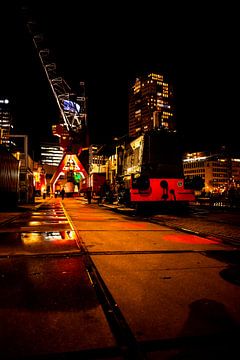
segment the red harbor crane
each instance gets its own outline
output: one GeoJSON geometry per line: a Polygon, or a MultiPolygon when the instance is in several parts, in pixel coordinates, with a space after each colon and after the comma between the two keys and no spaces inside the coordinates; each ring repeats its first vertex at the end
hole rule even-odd
{"type": "Polygon", "coordinates": [[[80,183],[84,184],[87,174],[86,165],[84,166],[80,160],[81,154],[84,150],[88,150],[89,144],[86,105],[85,82],[81,81],[79,84],[79,96],[74,92],[64,78],[58,74],[56,63],[53,61],[53,57],[43,34],[40,30],[38,24],[30,12],[29,7],[22,7],[22,13],[24,17],[25,23],[39,57],[40,61],[45,73],[52,92],[58,107],[60,116],[58,124],[52,126],[53,135],[58,136],[60,145],[64,151],[63,157],[57,169],[50,182],[52,192],[55,193],[55,186],[60,176],[64,175],[67,180],[64,185],[67,193],[72,194],[77,191],[76,184],[79,192],[80,183]]]}

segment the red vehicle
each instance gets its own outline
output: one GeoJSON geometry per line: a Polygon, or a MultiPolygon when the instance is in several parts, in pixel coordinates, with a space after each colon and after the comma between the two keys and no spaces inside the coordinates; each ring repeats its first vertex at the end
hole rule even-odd
{"type": "Polygon", "coordinates": [[[132,206],[138,207],[141,205],[148,205],[152,206],[157,205],[172,206],[185,205],[195,200],[194,192],[185,188],[184,183],[182,160],[182,154],[181,147],[177,133],[169,130],[163,129],[149,132],[142,135],[125,146],[123,153],[121,181],[122,197],[119,194],[119,201],[125,202],[132,206]]]}

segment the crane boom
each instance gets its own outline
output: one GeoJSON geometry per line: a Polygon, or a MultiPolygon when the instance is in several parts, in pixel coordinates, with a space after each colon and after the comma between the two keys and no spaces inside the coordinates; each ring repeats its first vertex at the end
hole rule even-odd
{"type": "Polygon", "coordinates": [[[63,157],[50,181],[51,192],[54,194],[56,188],[64,187],[69,196],[73,196],[74,193],[79,191],[81,187],[87,186],[88,168],[88,152],[89,140],[87,123],[86,106],[85,85],[84,81],[79,83],[82,96],[78,96],[72,92],[71,88],[63,78],[58,75],[56,65],[50,52],[43,35],[39,30],[36,22],[30,14],[28,7],[22,7],[22,13],[25,19],[25,24],[32,38],[34,46],[37,51],[42,66],[55,99],[61,115],[60,123],[52,126],[53,134],[59,137],[60,146],[64,149],[63,157]],[[64,173],[65,177],[61,177],[64,173]]]}
{"type": "Polygon", "coordinates": [[[39,30],[36,21],[34,20],[27,7],[22,7],[22,11],[25,18],[26,25],[36,49],[46,76],[60,112],[61,117],[60,122],[61,127],[57,127],[62,131],[56,131],[56,125],[54,135],[69,137],[69,142],[79,140],[80,138],[86,147],[86,139],[83,140],[81,137],[84,133],[86,135],[87,122],[86,109],[85,84],[84,82],[80,82],[81,89],[84,89],[82,96],[77,96],[71,89],[65,80],[60,76],[58,76],[56,63],[53,61],[51,52],[47,46],[44,36],[39,30]]]}

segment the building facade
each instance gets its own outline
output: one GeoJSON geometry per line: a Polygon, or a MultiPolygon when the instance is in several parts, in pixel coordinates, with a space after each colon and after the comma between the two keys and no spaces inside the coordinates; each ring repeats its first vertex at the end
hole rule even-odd
{"type": "Polygon", "coordinates": [[[171,130],[175,130],[176,126],[174,115],[173,92],[169,84],[163,75],[159,74],[151,73],[139,78],[137,78],[134,84],[130,89],[129,94],[129,136],[135,138],[143,133],[152,129],[164,128],[168,128],[171,130]]]}
{"type": "Polygon", "coordinates": [[[52,143],[43,143],[40,145],[41,157],[41,161],[42,165],[46,165],[57,166],[59,165],[63,157],[63,150],[60,146],[60,145],[52,143]]]}
{"type": "Polygon", "coordinates": [[[7,98],[0,98],[0,143],[5,146],[5,147],[10,148],[15,144],[9,136],[11,133],[13,126],[12,116],[11,105],[10,100],[7,98]]]}
{"type": "Polygon", "coordinates": [[[206,193],[217,192],[222,193],[232,188],[240,189],[240,156],[229,155],[225,155],[221,153],[217,154],[210,154],[206,152],[196,152],[194,153],[189,153],[184,156],[183,163],[184,175],[185,179],[192,180],[195,178],[200,177],[203,181],[204,186],[203,189],[206,193]]]}

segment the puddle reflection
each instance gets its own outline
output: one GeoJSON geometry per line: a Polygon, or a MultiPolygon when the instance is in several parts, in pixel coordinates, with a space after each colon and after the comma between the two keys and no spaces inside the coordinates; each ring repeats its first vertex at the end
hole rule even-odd
{"type": "Polygon", "coordinates": [[[36,226],[46,224],[68,224],[68,221],[66,220],[58,220],[48,219],[50,220],[38,221],[30,221],[27,223],[29,227],[30,226],[36,226]]]}
{"type": "Polygon", "coordinates": [[[49,242],[59,240],[76,240],[76,236],[75,232],[71,230],[66,230],[68,231],[51,231],[38,233],[36,232],[25,232],[20,234],[21,236],[21,240],[25,245],[30,243],[34,243],[38,242],[47,241],[49,242]]]}

